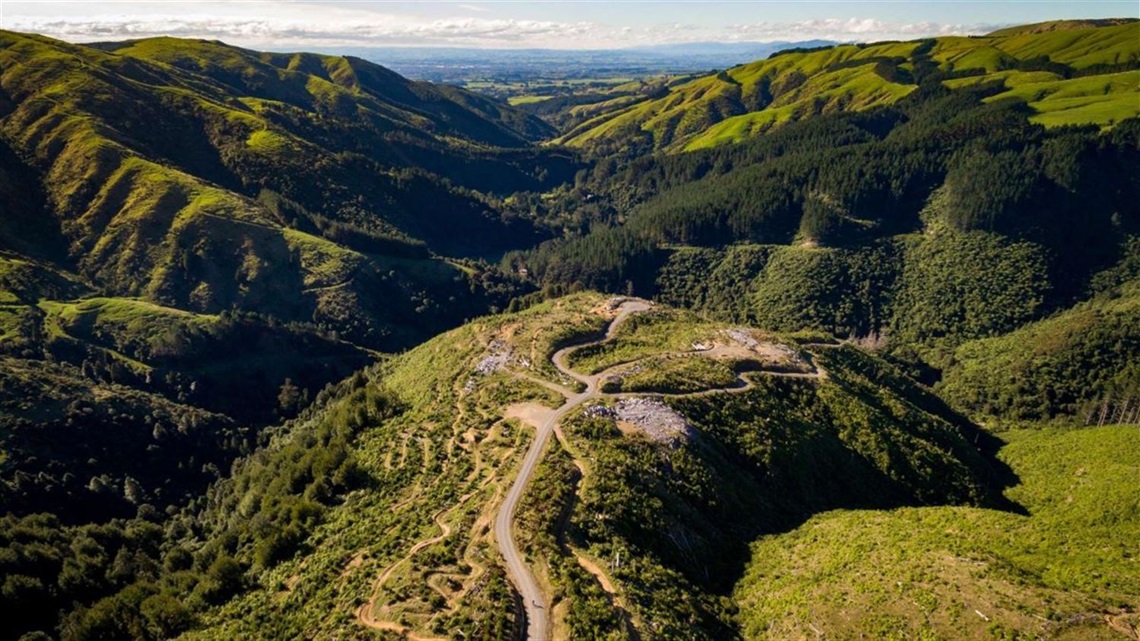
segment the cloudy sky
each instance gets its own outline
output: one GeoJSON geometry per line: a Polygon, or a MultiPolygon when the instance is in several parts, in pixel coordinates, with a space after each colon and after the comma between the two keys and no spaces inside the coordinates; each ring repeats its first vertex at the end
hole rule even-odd
{"type": "Polygon", "coordinates": [[[416,2],[381,0],[0,0],[3,28],[41,33],[73,41],[107,40],[165,35],[219,39],[238,45],[276,49],[315,49],[333,52],[339,47],[380,46],[453,46],[495,48],[606,48],[687,42],[802,40],[818,38],[846,41],[866,41],[948,34],[977,34],[1005,25],[1075,17],[1137,17],[1138,0],[1090,0],[1063,2],[1052,0],[888,0],[866,2],[850,0],[531,0],[437,0],[416,2]]]}

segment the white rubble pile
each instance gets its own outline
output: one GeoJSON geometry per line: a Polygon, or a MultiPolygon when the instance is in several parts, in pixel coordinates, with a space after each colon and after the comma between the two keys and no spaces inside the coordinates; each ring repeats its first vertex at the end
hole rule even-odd
{"type": "Polygon", "coordinates": [[[589,405],[583,411],[584,415],[591,418],[602,418],[616,420],[617,418],[617,413],[613,408],[603,405],[589,405]]]}
{"type": "Polygon", "coordinates": [[[751,333],[746,329],[738,328],[723,330],[731,339],[742,346],[752,350],[757,349],[760,344],[751,333]]]}
{"type": "Polygon", "coordinates": [[[802,364],[804,359],[792,348],[786,345],[774,342],[757,340],[750,330],[742,328],[734,328],[723,331],[727,336],[740,345],[752,351],[777,361],[788,361],[794,363],[802,364]]]}
{"type": "Polygon", "coordinates": [[[512,353],[508,345],[498,340],[493,340],[488,347],[489,354],[482,359],[475,367],[475,373],[483,375],[489,375],[497,371],[506,367],[512,359],[512,353]]]}
{"type": "Polygon", "coordinates": [[[671,443],[692,437],[692,428],[684,417],[660,400],[651,398],[630,398],[619,401],[613,409],[617,420],[629,423],[643,432],[652,440],[659,443],[671,443]]]}

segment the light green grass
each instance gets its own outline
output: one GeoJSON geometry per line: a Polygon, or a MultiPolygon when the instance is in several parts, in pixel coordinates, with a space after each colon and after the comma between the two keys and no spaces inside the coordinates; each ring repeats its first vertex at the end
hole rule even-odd
{"type": "Polygon", "coordinates": [[[937,39],[936,45],[931,52],[931,58],[940,64],[941,68],[949,70],[983,69],[989,73],[996,72],[1004,66],[1014,62],[1015,58],[988,43],[972,38],[951,36],[937,39]]]}
{"type": "Polygon", "coordinates": [[[1100,28],[1067,29],[1038,33],[1020,33],[992,39],[994,46],[1022,60],[1045,56],[1053,61],[1069,65],[1079,69],[1097,64],[1118,64],[1140,59],[1140,21],[1115,26],[1100,28]]]}
{"type": "Polygon", "coordinates": [[[21,334],[20,329],[23,316],[29,308],[25,306],[0,303],[0,345],[21,338],[21,334]]]}
{"type": "Polygon", "coordinates": [[[261,153],[272,154],[279,154],[297,150],[296,146],[292,140],[285,136],[270,130],[261,130],[251,133],[247,140],[247,145],[251,148],[261,153]]]}
{"type": "Polygon", "coordinates": [[[551,99],[554,96],[546,95],[518,95],[508,98],[508,104],[513,106],[538,103],[551,99]]]}
{"type": "MultiPolygon", "coordinates": [[[[920,45],[918,41],[863,46],[843,45],[812,52],[781,55],[729,69],[722,75],[706,75],[672,87],[666,96],[633,104],[618,101],[607,105],[591,105],[577,115],[588,118],[557,141],[572,146],[587,146],[641,131],[651,133],[657,146],[668,151],[687,151],[740,142],[762,134],[779,125],[820,113],[863,110],[896,102],[917,88],[913,85],[888,82],[875,73],[872,59],[908,59],[920,45]],[[763,81],[776,98],[761,110],[740,113],[763,81]],[[781,85],[796,77],[800,80],[790,89],[781,85]],[[864,66],[849,66],[859,60],[869,60],[864,66]]],[[[1104,27],[1081,26],[1053,31],[1013,32],[983,37],[939,37],[929,55],[944,71],[982,70],[984,74],[946,81],[947,87],[956,88],[1002,79],[1009,90],[1003,96],[1026,97],[1037,113],[1032,120],[1048,126],[1075,124],[1111,125],[1137,112],[1136,82],[1130,77],[1125,83],[1108,75],[1109,97],[1096,98],[1093,86],[1101,76],[1064,80],[1046,72],[1020,72],[1009,69],[1022,61],[1043,57],[1079,69],[1099,64],[1126,64],[1140,60],[1140,22],[1104,27]]],[[[898,65],[909,70],[914,66],[908,60],[898,65]]]]}
{"type": "Polygon", "coordinates": [[[1046,126],[1057,126],[1075,124],[1090,124],[1109,125],[1133,117],[1140,116],[1140,70],[1098,76],[1083,77],[1066,80],[1048,80],[1018,76],[1012,76],[1006,80],[1009,90],[986,99],[991,101],[1014,97],[1024,100],[1038,113],[1030,119],[1046,126]]]}

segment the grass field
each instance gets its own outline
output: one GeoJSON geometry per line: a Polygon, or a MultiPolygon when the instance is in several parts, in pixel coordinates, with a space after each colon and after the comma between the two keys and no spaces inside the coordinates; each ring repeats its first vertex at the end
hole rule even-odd
{"type": "Polygon", "coordinates": [[[1037,113],[1030,120],[1048,126],[1087,124],[1110,125],[1140,114],[1140,70],[1114,74],[1077,78],[1065,80],[1017,82],[1014,78],[1007,80],[1009,91],[987,99],[991,101],[1011,97],[1024,99],[1037,113]]]}

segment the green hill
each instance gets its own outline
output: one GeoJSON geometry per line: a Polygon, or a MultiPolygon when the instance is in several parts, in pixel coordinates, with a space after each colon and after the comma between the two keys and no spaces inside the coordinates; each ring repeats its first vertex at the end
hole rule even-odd
{"type": "MultiPolygon", "coordinates": [[[[689,427],[662,437],[660,418],[613,418],[627,399],[607,396],[569,415],[519,510],[519,536],[552,603],[555,629],[576,639],[619,633],[623,615],[636,628],[710,639],[736,634],[730,594],[747,561],[747,546],[757,535],[787,530],[825,509],[938,504],[994,505],[1007,473],[991,456],[987,438],[885,362],[849,347],[822,345],[703,320],[689,312],[661,308],[629,317],[611,341],[572,359],[575,370],[621,377],[625,395],[655,388],[642,400],[664,416],[682,417],[689,427]],[[692,352],[695,343],[710,345],[706,352],[692,352]]],[[[358,635],[367,625],[399,632],[504,638],[518,621],[489,525],[540,416],[565,400],[558,386],[566,383],[548,360],[556,347],[589,339],[612,315],[603,297],[590,293],[550,301],[517,314],[489,317],[450,332],[341,385],[297,421],[277,431],[272,443],[237,467],[233,479],[214,488],[205,510],[176,528],[185,534],[173,543],[194,557],[189,570],[161,577],[152,591],[181,596],[202,618],[190,637],[358,635]],[[221,563],[235,563],[244,578],[219,593],[208,575],[221,563]]],[[[128,593],[69,619],[77,629],[91,629],[118,607],[129,618],[128,593]]]]}
{"type": "Polygon", "coordinates": [[[380,350],[397,351],[506,302],[525,285],[497,274],[481,258],[533,243],[540,236],[533,222],[504,215],[499,195],[562,180],[573,164],[565,156],[529,147],[550,130],[538,119],[457,89],[412,82],[376,65],[352,58],[258,53],[217,43],[163,38],[83,47],[34,35],[0,32],[0,350],[4,403],[0,411],[5,513],[50,512],[73,524],[183,507],[257,443],[259,429],[295,415],[327,385],[376,360],[380,350]],[[22,394],[42,394],[42,412],[29,411],[22,394]],[[128,476],[135,490],[130,501],[122,497],[128,476]]]}
{"type": "MultiPolygon", "coordinates": [[[[562,156],[529,148],[529,142],[550,132],[541,120],[454,88],[415,83],[360,59],[299,54],[263,54],[217,43],[163,38],[83,47],[33,35],[0,32],[0,354],[22,359],[19,372],[40,372],[36,361],[68,364],[79,388],[124,389],[260,427],[293,415],[326,385],[375,360],[376,350],[398,350],[506,302],[520,287],[479,261],[507,248],[527,246],[539,237],[534,224],[502,215],[497,193],[539,188],[572,165],[562,156]]],[[[14,448],[11,459],[69,467],[71,451],[34,455],[14,448]]],[[[3,475],[32,474],[14,463],[3,475]]],[[[0,420],[25,420],[5,413],[0,420]]]]}
{"type": "MultiPolygon", "coordinates": [[[[569,202],[601,212],[591,229],[504,258],[503,266],[521,269],[548,288],[581,286],[615,292],[632,292],[739,322],[750,322],[776,331],[821,330],[855,340],[867,339],[913,365],[929,384],[954,360],[953,352],[962,342],[999,336],[1088,299],[1103,271],[1124,268],[1140,228],[1135,171],[1139,119],[1132,118],[1105,132],[1093,127],[1049,129],[1025,120],[1025,105],[994,99],[1000,88],[934,86],[913,93],[895,105],[861,113],[821,115],[789,125],[751,141],[710,150],[641,156],[625,166],[605,158],[567,195],[569,202]]],[[[1119,351],[1126,359],[1134,353],[1124,344],[1119,351]]]]}
{"type": "Polygon", "coordinates": [[[1140,371],[1136,366],[1140,345],[1140,282],[1130,281],[1087,302],[1002,336],[963,344],[953,354],[953,360],[938,388],[941,395],[981,419],[994,422],[1049,420],[1059,416],[1076,416],[1087,425],[1126,420],[1140,403],[1140,371]]]}
{"type": "Polygon", "coordinates": [[[527,108],[571,130],[550,145],[551,128],[522,110],[459,89],[410,81],[356,57],[254,52],[215,42],[161,38],[84,46],[0,31],[0,602],[6,639],[452,638],[506,640],[548,620],[552,639],[953,638],[1106,638],[1137,630],[1136,427],[1140,411],[1140,119],[1137,107],[1139,20],[1033,24],[984,36],[796,50],[709,76],[633,82],[589,95],[559,96],[527,108]]]}
{"type": "Polygon", "coordinates": [[[789,51],[669,88],[665,96],[627,106],[620,103],[569,130],[558,140],[572,146],[606,148],[629,143],[622,139],[643,140],[652,148],[676,151],[700,149],[748,139],[789,122],[824,113],[859,111],[896,103],[923,83],[944,80],[949,87],[969,83],[1003,83],[1010,91],[1002,95],[1028,102],[1033,120],[1046,125],[1093,124],[1108,126],[1135,115],[1140,83],[1140,21],[1081,22],[1051,23],[1051,27],[1004,30],[982,37],[944,37],[921,41],[843,45],[805,52],[789,51]],[[1049,84],[1029,87],[1024,77],[1031,72],[1046,72],[1049,84]]]}

